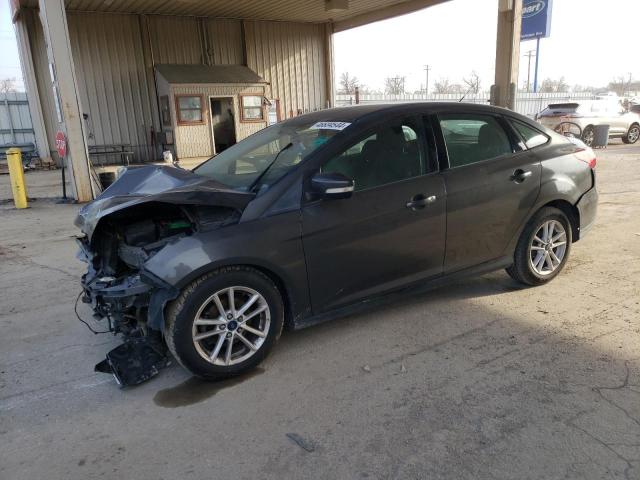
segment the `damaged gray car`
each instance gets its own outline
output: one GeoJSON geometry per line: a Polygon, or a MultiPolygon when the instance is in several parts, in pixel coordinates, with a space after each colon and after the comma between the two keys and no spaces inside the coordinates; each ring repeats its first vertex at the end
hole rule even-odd
{"type": "Polygon", "coordinates": [[[138,384],[156,374],[172,356],[194,375],[213,380],[249,371],[265,358],[285,327],[299,328],[401,295],[430,288],[470,274],[479,274],[503,268],[516,280],[527,285],[542,285],[558,275],[568,260],[572,243],[580,239],[596,218],[595,154],[583,145],[577,145],[516,113],[488,106],[429,103],[340,108],[306,114],[266,128],[190,171],[166,166],[149,166],[128,170],[98,198],[81,209],[75,224],[85,233],[79,240],[81,257],[89,266],[82,279],[83,299],[111,332],[122,334],[127,340],[95,368],[114,374],[122,385],[138,384]]]}

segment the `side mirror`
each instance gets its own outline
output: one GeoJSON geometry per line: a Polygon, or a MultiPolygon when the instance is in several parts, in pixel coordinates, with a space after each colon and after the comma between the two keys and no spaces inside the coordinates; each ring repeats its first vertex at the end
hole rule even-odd
{"type": "Polygon", "coordinates": [[[316,198],[333,199],[343,199],[351,197],[354,190],[355,183],[353,179],[351,179],[340,173],[318,173],[311,178],[311,191],[316,198]]]}

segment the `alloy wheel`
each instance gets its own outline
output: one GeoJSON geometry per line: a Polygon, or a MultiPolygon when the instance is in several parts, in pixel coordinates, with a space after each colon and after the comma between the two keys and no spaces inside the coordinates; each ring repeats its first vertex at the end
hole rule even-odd
{"type": "Polygon", "coordinates": [[[627,137],[629,143],[635,143],[638,139],[640,136],[640,127],[636,126],[632,126],[628,132],[627,137]]]}
{"type": "Polygon", "coordinates": [[[530,264],[532,268],[538,275],[545,276],[551,274],[561,265],[567,250],[567,237],[565,229],[559,221],[555,220],[547,220],[537,229],[531,241],[529,249],[529,254],[530,264]]]}
{"type": "Polygon", "coordinates": [[[234,365],[245,361],[257,352],[265,341],[268,334],[271,321],[271,314],[267,301],[260,293],[250,288],[242,286],[233,286],[218,291],[212,295],[201,305],[194,319],[192,330],[192,337],[196,350],[203,359],[215,365],[226,366],[234,365]]]}
{"type": "Polygon", "coordinates": [[[595,138],[595,132],[593,128],[588,128],[584,131],[582,140],[587,146],[591,146],[592,145],[595,138]]]}

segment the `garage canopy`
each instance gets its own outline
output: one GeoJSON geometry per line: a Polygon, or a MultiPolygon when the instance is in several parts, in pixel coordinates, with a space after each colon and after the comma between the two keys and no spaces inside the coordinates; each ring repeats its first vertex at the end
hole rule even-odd
{"type": "MultiPolygon", "coordinates": [[[[419,10],[449,0],[265,0],[184,0],[180,1],[138,0],[65,0],[66,11],[79,11],[193,16],[319,23],[334,22],[334,31],[339,31],[419,10]]],[[[21,6],[34,8],[38,6],[38,0],[20,0],[21,6]]]]}

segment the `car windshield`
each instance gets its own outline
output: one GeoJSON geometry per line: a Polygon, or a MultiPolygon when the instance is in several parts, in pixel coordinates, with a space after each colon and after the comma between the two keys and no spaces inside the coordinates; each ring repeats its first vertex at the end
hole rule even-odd
{"type": "MultiPolygon", "coordinates": [[[[273,125],[249,137],[195,168],[194,173],[211,178],[231,189],[242,191],[258,191],[267,189],[286,173],[306,159],[309,155],[341,131],[335,127],[339,122],[311,122],[307,123],[287,122],[273,125]]],[[[340,123],[342,128],[348,124],[340,123]]]]}

